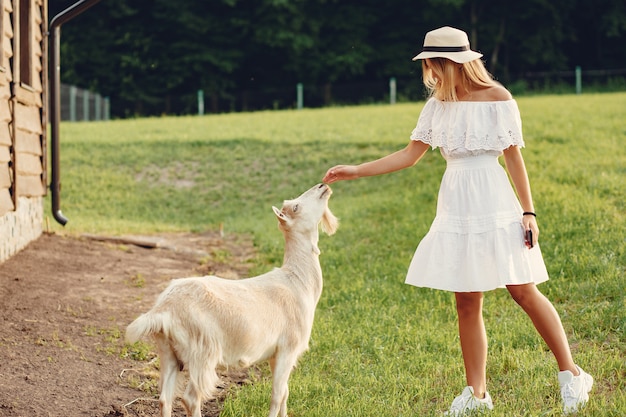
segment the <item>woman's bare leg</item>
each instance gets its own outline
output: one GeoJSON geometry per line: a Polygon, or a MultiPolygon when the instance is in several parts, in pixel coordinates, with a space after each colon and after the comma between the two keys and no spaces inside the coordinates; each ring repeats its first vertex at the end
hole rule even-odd
{"type": "Polygon", "coordinates": [[[483,294],[479,292],[466,292],[464,293],[455,293],[460,339],[466,374],[467,385],[473,387],[474,391],[474,395],[478,398],[484,398],[486,390],[486,370],[487,348],[487,339],[482,314],[483,294]]]}
{"type": "Polygon", "coordinates": [[[538,332],[554,355],[561,371],[567,370],[571,371],[574,375],[578,375],[578,371],[573,361],[568,341],[559,316],[556,310],[550,301],[536,288],[535,284],[525,284],[507,286],[507,288],[513,298],[529,316],[538,332]]]}

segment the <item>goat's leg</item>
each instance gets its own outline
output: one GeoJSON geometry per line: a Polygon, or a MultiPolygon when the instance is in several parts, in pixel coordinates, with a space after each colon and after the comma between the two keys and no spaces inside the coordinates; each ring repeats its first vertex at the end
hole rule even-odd
{"type": "Polygon", "coordinates": [[[202,396],[194,383],[190,381],[184,394],[182,400],[182,402],[186,410],[188,417],[201,417],[202,400],[202,396]]]}
{"type": "Polygon", "coordinates": [[[182,401],[187,413],[187,417],[201,417],[202,399],[202,394],[194,380],[193,371],[190,370],[190,379],[185,392],[182,398],[182,401]]]}
{"type": "Polygon", "coordinates": [[[282,355],[278,354],[276,357],[270,360],[270,365],[273,376],[272,392],[269,417],[287,417],[287,401],[289,393],[288,382],[291,372],[295,365],[298,357],[294,355],[282,355]]]}
{"type": "Polygon", "coordinates": [[[183,396],[183,403],[189,417],[201,417],[202,401],[204,398],[211,395],[219,379],[215,370],[216,364],[209,360],[200,360],[192,362],[189,366],[189,382],[186,390],[183,396]]]}
{"type": "Polygon", "coordinates": [[[180,364],[179,366],[178,360],[168,341],[163,338],[157,336],[156,339],[159,353],[160,365],[160,378],[159,382],[160,394],[159,400],[161,413],[161,417],[171,417],[172,407],[176,389],[180,364]]]}

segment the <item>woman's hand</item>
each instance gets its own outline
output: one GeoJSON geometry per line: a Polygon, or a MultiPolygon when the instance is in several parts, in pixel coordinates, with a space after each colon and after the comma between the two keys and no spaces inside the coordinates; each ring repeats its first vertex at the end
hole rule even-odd
{"type": "Polygon", "coordinates": [[[329,169],[326,173],[322,181],[327,184],[330,184],[338,181],[345,180],[350,180],[354,179],[359,178],[357,167],[353,165],[338,165],[329,169]]]}
{"type": "Polygon", "coordinates": [[[529,247],[529,249],[537,245],[538,241],[539,231],[535,217],[531,215],[524,215],[522,221],[524,231],[532,230],[532,245],[527,244],[529,247]]]}

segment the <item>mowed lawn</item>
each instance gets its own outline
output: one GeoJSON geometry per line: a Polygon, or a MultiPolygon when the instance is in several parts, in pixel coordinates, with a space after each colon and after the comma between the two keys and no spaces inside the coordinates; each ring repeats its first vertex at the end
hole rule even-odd
{"type": "MultiPolygon", "coordinates": [[[[62,213],[70,219],[64,233],[153,234],[175,231],[215,230],[222,224],[226,233],[251,233],[258,251],[254,274],[281,265],[283,242],[270,206],[294,197],[320,181],[327,168],[338,163],[360,163],[405,147],[424,102],[398,104],[184,117],[170,117],[61,125],[62,213]]],[[[302,358],[290,381],[289,416],[305,417],[435,416],[446,410],[465,385],[453,294],[404,285],[405,272],[413,252],[434,217],[438,186],[445,164],[438,152],[430,152],[415,167],[389,175],[334,184],[330,207],[342,222],[336,236],[320,238],[325,287],[318,307],[309,351],[302,358]]],[[[626,303],[624,298],[626,253],[626,93],[519,97],[526,143],[523,152],[529,172],[541,235],[541,247],[552,280],[539,286],[560,311],[576,361],[597,379],[589,404],[580,416],[626,416],[626,303]]],[[[561,416],[556,363],[526,316],[503,289],[486,294],[484,313],[489,339],[488,388],[494,400],[493,416],[561,416]]],[[[222,417],[267,415],[271,385],[268,368],[263,368],[265,377],[236,390],[224,406],[222,417]]]]}

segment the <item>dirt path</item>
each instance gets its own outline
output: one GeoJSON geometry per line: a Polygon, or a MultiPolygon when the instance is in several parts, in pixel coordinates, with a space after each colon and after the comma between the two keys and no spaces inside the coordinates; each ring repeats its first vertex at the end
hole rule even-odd
{"type": "MultiPolygon", "coordinates": [[[[150,249],[134,245],[58,235],[44,235],[21,252],[0,265],[0,416],[12,417],[57,416],[158,416],[158,402],[152,394],[133,387],[132,377],[148,363],[131,360],[124,349],[123,334],[128,323],[151,306],[156,297],[173,277],[213,274],[233,278],[246,276],[254,251],[251,240],[246,237],[207,233],[165,235],[149,239],[160,247],[150,249]]],[[[219,401],[205,402],[203,416],[219,416],[219,401]]],[[[233,383],[244,383],[248,374],[241,372],[226,377],[233,383]]],[[[181,406],[177,406],[174,416],[184,416],[181,406]]]]}

